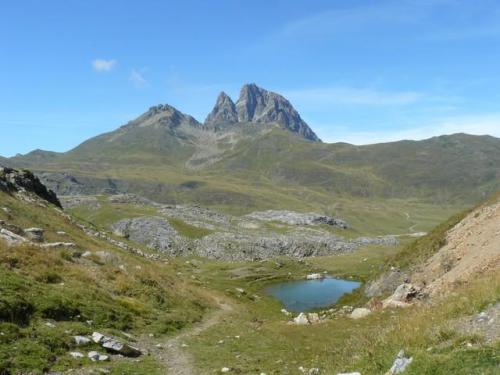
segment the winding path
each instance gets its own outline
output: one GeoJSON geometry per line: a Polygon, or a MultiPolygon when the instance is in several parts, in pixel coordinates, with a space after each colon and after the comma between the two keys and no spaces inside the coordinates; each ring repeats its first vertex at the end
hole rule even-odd
{"type": "Polygon", "coordinates": [[[229,303],[217,298],[217,302],[219,309],[212,313],[200,323],[191,328],[184,331],[178,335],[163,342],[154,342],[149,338],[142,341],[142,346],[148,348],[148,351],[168,370],[167,375],[197,375],[198,372],[194,366],[191,354],[185,349],[183,341],[199,334],[220,322],[222,318],[233,310],[233,306],[229,303]]]}

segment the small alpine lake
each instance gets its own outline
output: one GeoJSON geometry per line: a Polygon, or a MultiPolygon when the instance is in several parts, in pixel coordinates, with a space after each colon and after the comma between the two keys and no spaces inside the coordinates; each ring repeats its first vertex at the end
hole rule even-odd
{"type": "Polygon", "coordinates": [[[300,280],[283,282],[269,286],[264,290],[270,295],[279,300],[288,311],[297,312],[303,312],[318,308],[327,307],[337,302],[343,295],[351,292],[359,287],[361,283],[357,281],[346,280],[333,278],[325,278],[313,280],[300,280]]]}

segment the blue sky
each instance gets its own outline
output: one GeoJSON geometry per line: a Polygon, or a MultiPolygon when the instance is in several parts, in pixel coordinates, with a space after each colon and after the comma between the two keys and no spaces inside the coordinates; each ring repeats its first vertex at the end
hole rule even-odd
{"type": "Polygon", "coordinates": [[[322,139],[329,142],[344,141],[361,144],[402,139],[423,139],[434,135],[462,132],[500,136],[500,3],[495,0],[420,0],[236,1],[120,1],[76,0],[26,1],[4,2],[0,16],[0,155],[9,156],[39,148],[58,151],[68,150],[89,137],[114,129],[158,103],[168,103],[202,121],[211,109],[218,93],[223,89],[236,100],[242,83],[252,82],[285,95],[322,139]]]}

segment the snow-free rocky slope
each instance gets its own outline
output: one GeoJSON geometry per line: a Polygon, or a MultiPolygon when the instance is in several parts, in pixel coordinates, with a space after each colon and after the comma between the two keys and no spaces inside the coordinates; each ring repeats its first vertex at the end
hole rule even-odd
{"type": "Polygon", "coordinates": [[[224,93],[220,94],[213,109],[203,124],[169,105],[154,106],[139,117],[114,131],[91,138],[69,152],[57,153],[38,150],[8,159],[6,163],[19,167],[26,167],[36,171],[48,185],[60,195],[130,192],[164,203],[195,203],[248,213],[255,210],[278,209],[318,210],[340,198],[347,200],[408,199],[443,204],[452,204],[459,207],[482,199],[500,188],[500,140],[494,137],[459,134],[431,138],[423,141],[404,141],[362,146],[339,143],[328,144],[321,142],[288,101],[280,95],[251,84],[244,86],[236,103],[224,93]]]}

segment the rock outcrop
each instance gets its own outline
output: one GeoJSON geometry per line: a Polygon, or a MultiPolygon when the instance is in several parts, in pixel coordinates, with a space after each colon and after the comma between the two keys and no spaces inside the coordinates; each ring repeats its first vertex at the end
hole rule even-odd
{"type": "Polygon", "coordinates": [[[27,197],[38,197],[60,208],[62,208],[61,204],[55,193],[47,188],[32,172],[25,170],[18,170],[6,167],[0,167],[0,190],[10,193],[18,193],[27,197]]]}
{"type": "Polygon", "coordinates": [[[182,246],[182,240],[174,229],[165,218],[157,217],[140,217],[138,218],[121,220],[113,225],[113,229],[115,234],[139,243],[147,245],[150,248],[174,255],[184,252],[184,246],[182,246]]]}
{"type": "Polygon", "coordinates": [[[268,210],[264,211],[254,212],[246,216],[255,220],[267,221],[277,221],[292,225],[317,225],[324,224],[339,227],[343,229],[349,228],[345,221],[332,217],[315,213],[301,213],[283,210],[268,210]]]}
{"type": "Polygon", "coordinates": [[[110,352],[114,354],[118,354],[127,357],[138,357],[143,353],[139,349],[126,343],[124,343],[114,338],[106,336],[98,332],[93,332],[92,336],[92,340],[103,348],[110,352]]]}
{"type": "Polygon", "coordinates": [[[316,141],[321,141],[317,136],[305,122],[287,99],[280,95],[263,89],[254,84],[246,84],[241,89],[239,98],[236,104],[239,122],[262,123],[276,123],[293,132],[300,135],[309,140],[316,141]]]}
{"type": "Polygon", "coordinates": [[[218,97],[215,106],[212,111],[207,117],[204,123],[207,126],[215,126],[225,124],[229,124],[238,122],[238,115],[235,104],[227,94],[223,92],[221,92],[218,97]]]}

